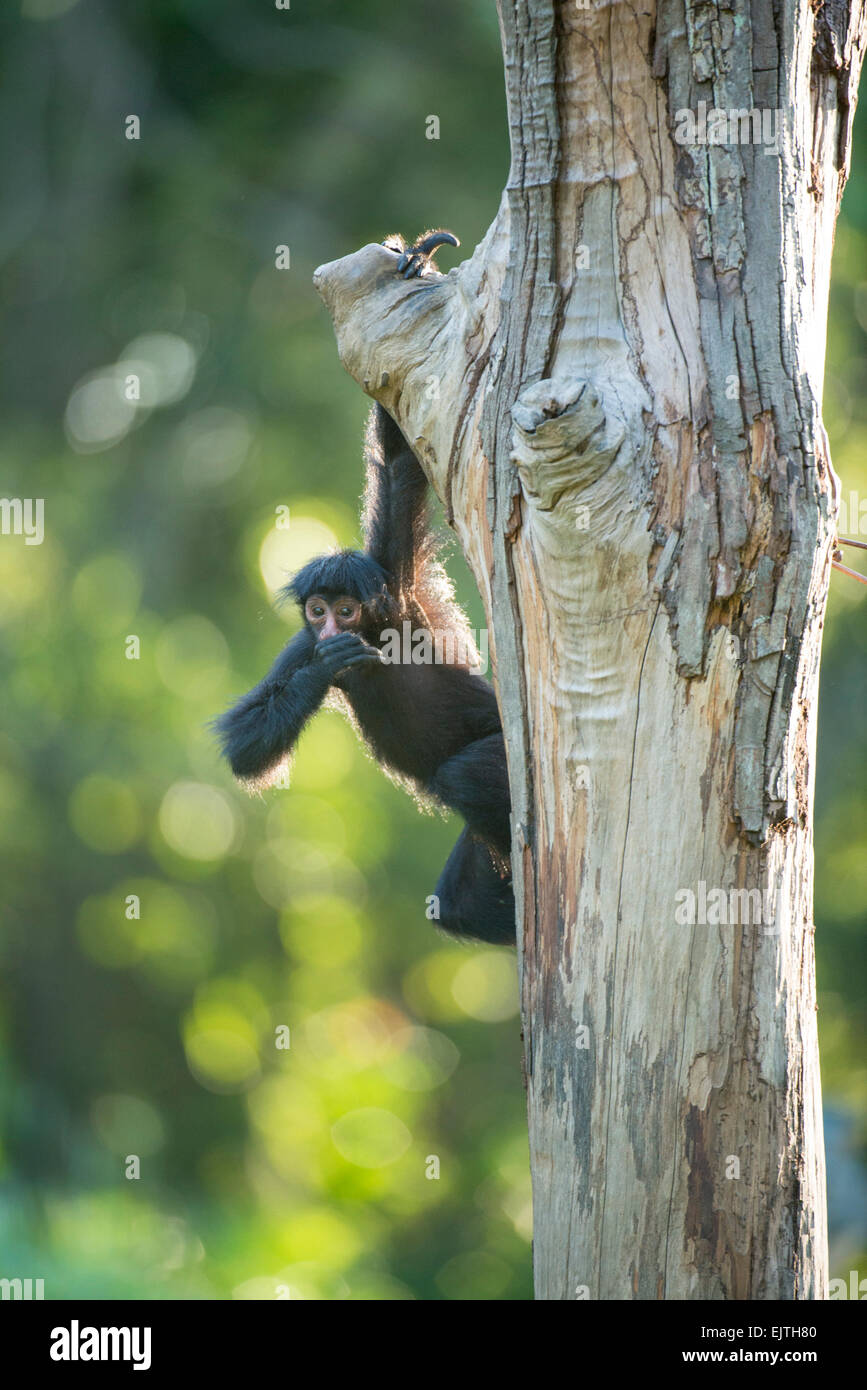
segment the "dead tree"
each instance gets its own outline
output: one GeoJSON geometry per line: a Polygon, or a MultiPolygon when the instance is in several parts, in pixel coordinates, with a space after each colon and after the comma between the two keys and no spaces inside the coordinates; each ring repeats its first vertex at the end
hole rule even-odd
{"type": "Polygon", "coordinates": [[[836,484],[820,414],[832,236],[845,178],[865,27],[864,0],[704,3],[648,0],[642,12],[620,0],[499,0],[513,163],[497,216],[475,254],[447,276],[406,282],[395,275],[395,253],[375,244],[319,269],[315,280],[333,318],[342,362],[365,391],[388,407],[414,445],[459,537],[486,604],[509,754],[535,1225],[536,1292],[540,1299],[802,1299],[826,1295],[826,1225],[812,918],[812,819],[818,662],[835,527],[836,484]]]}

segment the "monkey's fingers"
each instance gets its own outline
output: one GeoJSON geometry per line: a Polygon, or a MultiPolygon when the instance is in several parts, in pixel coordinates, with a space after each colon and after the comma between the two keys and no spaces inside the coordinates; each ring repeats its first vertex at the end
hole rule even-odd
{"type": "Polygon", "coordinates": [[[344,632],[331,637],[319,639],[314,652],[314,659],[321,662],[331,661],[338,653],[356,650],[362,639],[354,632],[344,632]]]}
{"type": "Polygon", "coordinates": [[[344,660],[341,665],[340,670],[348,669],[370,663],[383,664],[381,654],[378,648],[369,647],[364,650],[359,652],[344,660]]]}
{"type": "Polygon", "coordinates": [[[344,646],[355,645],[363,640],[358,633],[351,631],[344,631],[331,636],[319,639],[321,650],[332,649],[344,646]]]}

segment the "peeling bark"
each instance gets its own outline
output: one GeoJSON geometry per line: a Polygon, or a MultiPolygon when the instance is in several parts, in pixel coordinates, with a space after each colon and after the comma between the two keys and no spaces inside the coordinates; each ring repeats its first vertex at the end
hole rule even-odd
{"type": "Polygon", "coordinates": [[[818,659],[835,524],[836,488],[820,413],[832,234],[845,176],[865,31],[864,0],[705,3],[649,0],[642,11],[615,0],[584,9],[562,0],[500,0],[513,164],[497,217],[472,257],[447,276],[406,283],[394,276],[395,253],[374,244],[316,271],[347,371],[392,412],[417,451],[460,539],[487,607],[510,765],[535,1225],[536,1290],[538,1298],[810,1298],[826,1296],[826,1229],[812,926],[812,816],[818,659]],[[735,141],[683,143],[682,122],[703,103],[734,121],[735,141]],[[768,113],[779,111],[777,149],[767,151],[768,113]],[[683,921],[688,892],[702,921],[683,921]]]}

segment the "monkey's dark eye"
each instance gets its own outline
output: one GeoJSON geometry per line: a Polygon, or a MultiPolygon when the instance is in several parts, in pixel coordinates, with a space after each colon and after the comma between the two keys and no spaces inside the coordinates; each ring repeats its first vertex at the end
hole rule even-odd
{"type": "Polygon", "coordinates": [[[323,606],[319,605],[312,605],[310,609],[311,616],[318,617],[322,617],[325,611],[323,606]]]}
{"type": "Polygon", "coordinates": [[[339,610],[339,615],[348,618],[354,615],[355,610],[353,606],[347,605],[343,605],[339,610]]]}

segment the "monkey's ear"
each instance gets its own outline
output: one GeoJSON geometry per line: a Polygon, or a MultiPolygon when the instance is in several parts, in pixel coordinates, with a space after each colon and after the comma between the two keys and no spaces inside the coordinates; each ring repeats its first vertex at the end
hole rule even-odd
{"type": "Polygon", "coordinates": [[[397,601],[388,589],[384,589],[371,597],[364,605],[373,621],[377,623],[386,623],[392,621],[396,618],[399,608],[397,601]]]}

